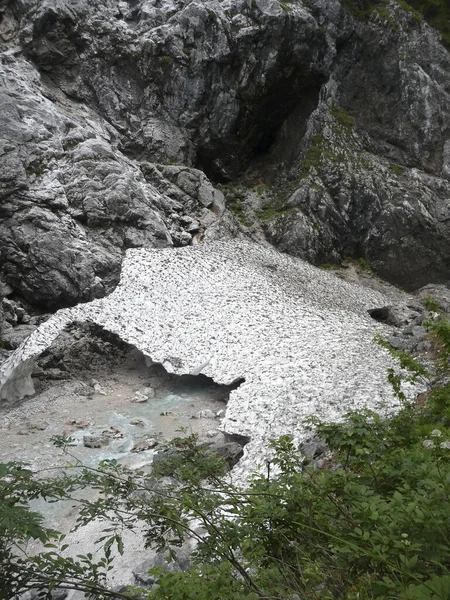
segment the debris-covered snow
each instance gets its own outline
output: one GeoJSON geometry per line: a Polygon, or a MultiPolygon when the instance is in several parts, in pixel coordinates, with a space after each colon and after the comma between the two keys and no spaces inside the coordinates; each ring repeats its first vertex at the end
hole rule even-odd
{"type": "Polygon", "coordinates": [[[39,327],[0,368],[0,389],[3,400],[11,401],[30,392],[33,358],[42,353],[68,324],[75,321],[91,321],[118,335],[125,341],[135,346],[153,361],[162,363],[169,372],[198,374],[199,370],[219,383],[228,384],[240,378],[246,380],[231,393],[222,427],[225,432],[251,438],[238,470],[246,470],[264,462],[268,439],[287,433],[302,437],[302,419],[314,413],[330,420],[338,420],[347,410],[393,404],[394,400],[385,371],[392,364],[387,352],[372,342],[375,333],[386,330],[385,326],[375,322],[366,310],[389,303],[383,294],[350,284],[301,260],[283,255],[272,249],[240,241],[232,241],[174,249],[151,250],[133,249],[128,251],[123,266],[120,284],[108,297],[59,311],[39,327]]]}

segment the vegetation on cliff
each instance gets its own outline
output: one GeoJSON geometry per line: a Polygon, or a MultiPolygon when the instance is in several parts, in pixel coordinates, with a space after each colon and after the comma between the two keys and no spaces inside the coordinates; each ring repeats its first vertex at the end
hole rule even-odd
{"type": "Polygon", "coordinates": [[[444,44],[450,49],[450,4],[445,0],[408,0],[409,5],[421,13],[430,25],[441,32],[444,44]]]}
{"type": "MultiPolygon", "coordinates": [[[[446,0],[396,0],[399,7],[408,11],[414,11],[418,19],[424,18],[430,25],[441,33],[443,42],[446,47],[450,49],[450,6],[446,0]]],[[[344,5],[348,7],[358,18],[367,18],[375,12],[381,15],[386,15],[386,8],[388,5],[388,0],[343,0],[344,5]]]]}

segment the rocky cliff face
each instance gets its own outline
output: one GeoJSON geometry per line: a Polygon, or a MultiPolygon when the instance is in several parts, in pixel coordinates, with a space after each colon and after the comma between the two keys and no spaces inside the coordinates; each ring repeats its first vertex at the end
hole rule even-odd
{"type": "Polygon", "coordinates": [[[202,236],[245,235],[266,239],[284,251],[316,263],[338,262],[347,255],[364,257],[379,274],[410,289],[432,282],[448,282],[450,256],[450,56],[436,33],[402,1],[314,0],[283,2],[276,0],[89,0],[0,0],[1,81],[0,146],[0,244],[2,277],[18,295],[39,306],[63,306],[105,295],[117,284],[123,252],[130,247],[182,246],[200,241],[202,236]]]}

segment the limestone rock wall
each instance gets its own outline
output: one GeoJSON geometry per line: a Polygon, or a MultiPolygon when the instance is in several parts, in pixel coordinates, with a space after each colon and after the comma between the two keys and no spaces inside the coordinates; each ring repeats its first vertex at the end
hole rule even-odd
{"type": "Polygon", "coordinates": [[[408,289],[415,289],[431,281],[449,283],[449,244],[450,188],[448,158],[450,131],[450,83],[446,74],[450,68],[450,55],[420,17],[390,1],[386,6],[361,20],[348,17],[344,20],[346,33],[337,43],[337,53],[329,79],[323,88],[321,99],[308,124],[309,130],[303,142],[305,150],[290,171],[293,183],[286,182],[284,197],[272,201],[279,213],[266,224],[266,231],[273,242],[284,250],[317,262],[336,262],[347,255],[364,257],[381,276],[408,289]]]}

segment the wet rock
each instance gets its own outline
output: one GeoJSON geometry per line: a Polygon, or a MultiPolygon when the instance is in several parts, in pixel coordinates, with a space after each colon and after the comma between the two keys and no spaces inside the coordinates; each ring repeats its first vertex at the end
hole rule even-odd
{"type": "Polygon", "coordinates": [[[89,423],[85,423],[81,421],[74,420],[70,420],[65,422],[66,425],[70,425],[77,429],[86,429],[89,427],[89,423]]]}
{"type": "Polygon", "coordinates": [[[397,327],[403,327],[415,321],[421,314],[423,307],[412,305],[406,305],[404,302],[393,305],[371,309],[368,312],[373,319],[380,322],[397,327]]]}
{"type": "Polygon", "coordinates": [[[13,288],[8,284],[3,281],[0,280],[0,298],[3,298],[8,296],[12,294],[13,292],[13,288]]]}
{"type": "Polygon", "coordinates": [[[51,380],[63,380],[68,378],[69,376],[67,372],[61,369],[57,368],[51,368],[45,370],[45,378],[51,380]]]}
{"type": "Polygon", "coordinates": [[[150,399],[154,398],[155,394],[155,390],[154,389],[150,387],[146,387],[141,390],[137,391],[134,396],[131,400],[131,402],[138,403],[142,403],[146,402],[150,399]]]}
{"type": "Polygon", "coordinates": [[[106,389],[97,381],[96,380],[92,380],[92,385],[95,393],[101,395],[105,395],[105,397],[108,393],[106,389]]]}
{"type": "Polygon", "coordinates": [[[210,409],[204,409],[194,414],[196,415],[191,418],[200,419],[215,419],[216,417],[216,413],[210,409]]]}
{"type": "Polygon", "coordinates": [[[145,426],[145,424],[143,420],[138,418],[135,418],[130,421],[131,426],[132,425],[141,426],[145,426]]]}
{"type": "Polygon", "coordinates": [[[406,342],[404,338],[397,336],[389,336],[388,335],[387,340],[389,343],[394,349],[403,350],[405,347],[406,342]]]}
{"type": "Polygon", "coordinates": [[[32,375],[33,377],[44,378],[45,376],[45,372],[40,365],[36,364],[35,364],[32,371],[32,375]]]}
{"type": "Polygon", "coordinates": [[[31,325],[38,326],[46,320],[52,315],[49,314],[45,314],[47,315],[35,315],[30,317],[29,325],[30,324],[31,325]]]}
{"type": "Polygon", "coordinates": [[[148,450],[155,448],[158,444],[157,440],[153,438],[146,438],[148,439],[141,440],[135,443],[131,449],[131,452],[136,453],[142,452],[148,450]]]}
{"type": "Polygon", "coordinates": [[[416,349],[419,352],[427,352],[432,349],[432,345],[431,342],[427,341],[422,341],[417,344],[416,349]]]}
{"type": "Polygon", "coordinates": [[[4,321],[11,326],[15,326],[17,324],[18,320],[15,310],[15,303],[5,297],[2,302],[2,312],[4,321]]]}
{"type": "Polygon", "coordinates": [[[299,447],[299,451],[309,462],[322,456],[328,449],[328,447],[325,441],[316,436],[314,436],[301,443],[299,447]]]}
{"type": "Polygon", "coordinates": [[[109,442],[108,438],[102,435],[103,436],[96,436],[90,435],[88,436],[83,436],[83,443],[85,447],[90,448],[100,448],[104,446],[109,444],[109,442]]]}
{"type": "Polygon", "coordinates": [[[192,236],[189,232],[185,231],[182,231],[178,232],[171,232],[171,236],[174,244],[175,246],[180,247],[190,245],[190,244],[192,240],[192,236]]]}
{"type": "Polygon", "coordinates": [[[147,397],[137,393],[134,396],[131,400],[131,402],[133,402],[136,404],[141,404],[148,401],[148,399],[147,397]]]}
{"type": "Polygon", "coordinates": [[[49,425],[46,421],[25,421],[22,426],[17,432],[18,435],[26,435],[38,433],[46,430],[49,425]]]}
{"type": "Polygon", "coordinates": [[[25,309],[23,307],[19,306],[18,305],[15,309],[15,312],[17,316],[18,320],[18,322],[23,322],[23,318],[27,316],[29,320],[29,316],[26,313],[25,309]]]}
{"type": "Polygon", "coordinates": [[[210,450],[214,453],[218,454],[224,458],[228,464],[229,468],[232,469],[239,461],[243,455],[243,447],[236,442],[226,442],[228,443],[214,445],[210,446],[210,450]]]}
{"type": "Polygon", "coordinates": [[[116,427],[112,426],[111,427],[107,429],[102,431],[102,437],[106,438],[121,439],[125,436],[124,435],[123,431],[116,427]]]}
{"type": "Polygon", "coordinates": [[[49,425],[47,422],[43,422],[35,421],[36,422],[31,422],[28,426],[29,430],[32,432],[37,432],[46,430],[49,425]]]}

